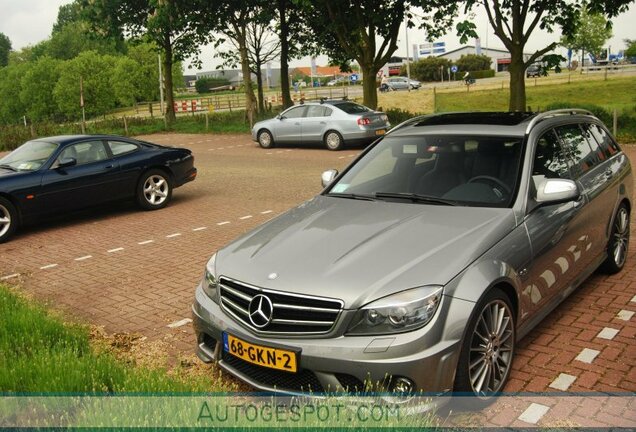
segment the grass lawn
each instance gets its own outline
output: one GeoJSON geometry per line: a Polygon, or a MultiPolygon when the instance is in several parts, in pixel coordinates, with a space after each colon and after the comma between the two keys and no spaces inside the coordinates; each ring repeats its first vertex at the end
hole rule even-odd
{"type": "Polygon", "coordinates": [[[208,374],[195,375],[176,370],[169,373],[162,369],[136,366],[132,360],[118,358],[102,344],[91,341],[90,330],[85,326],[64,323],[41,307],[26,300],[6,286],[0,284],[0,364],[0,392],[158,392],[229,391],[231,387],[220,380],[218,375],[207,367],[208,374]]]}

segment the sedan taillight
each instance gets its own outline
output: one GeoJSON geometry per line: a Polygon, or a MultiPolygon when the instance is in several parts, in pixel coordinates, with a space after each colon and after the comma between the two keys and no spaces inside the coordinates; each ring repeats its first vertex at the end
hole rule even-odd
{"type": "Polygon", "coordinates": [[[368,118],[361,117],[360,119],[359,117],[357,121],[358,125],[363,126],[371,124],[371,120],[368,118]]]}

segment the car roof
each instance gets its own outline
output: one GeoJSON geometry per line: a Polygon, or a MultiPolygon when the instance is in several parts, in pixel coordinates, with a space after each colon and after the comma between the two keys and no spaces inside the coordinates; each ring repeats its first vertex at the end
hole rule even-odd
{"type": "Polygon", "coordinates": [[[80,134],[76,135],[62,135],[47,137],[40,137],[31,141],[40,141],[61,144],[59,145],[63,145],[80,141],[84,141],[90,139],[115,139],[122,140],[120,139],[128,140],[128,138],[123,137],[115,135],[83,135],[80,134]]]}
{"type": "Polygon", "coordinates": [[[561,109],[541,113],[527,112],[458,112],[427,115],[413,118],[397,126],[390,133],[391,135],[432,134],[492,135],[501,136],[525,136],[535,125],[544,120],[570,115],[584,115],[589,119],[594,117],[589,111],[577,109],[561,109]]]}

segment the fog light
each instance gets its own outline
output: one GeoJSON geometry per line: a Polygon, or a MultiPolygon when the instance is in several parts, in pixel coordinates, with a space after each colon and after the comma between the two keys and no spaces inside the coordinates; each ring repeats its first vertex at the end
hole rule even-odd
{"type": "Polygon", "coordinates": [[[392,391],[396,393],[407,394],[412,392],[414,387],[414,383],[410,380],[406,378],[400,377],[393,380],[392,385],[392,391]]]}

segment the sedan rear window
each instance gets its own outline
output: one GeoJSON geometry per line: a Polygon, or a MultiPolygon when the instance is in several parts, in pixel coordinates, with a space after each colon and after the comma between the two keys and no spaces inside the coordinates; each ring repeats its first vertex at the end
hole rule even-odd
{"type": "Polygon", "coordinates": [[[351,102],[342,102],[333,105],[348,114],[356,114],[370,112],[371,110],[364,106],[351,102]]]}
{"type": "Polygon", "coordinates": [[[117,141],[109,141],[108,144],[113,155],[115,156],[131,152],[137,150],[138,146],[132,143],[123,142],[117,141]]]}

